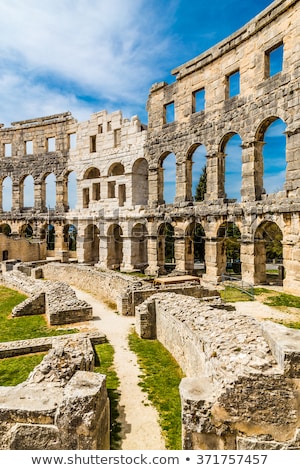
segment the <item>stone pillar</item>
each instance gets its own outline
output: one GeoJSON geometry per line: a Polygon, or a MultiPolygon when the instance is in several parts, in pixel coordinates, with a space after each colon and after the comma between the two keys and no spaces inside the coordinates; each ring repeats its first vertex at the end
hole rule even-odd
{"type": "Polygon", "coordinates": [[[41,212],[45,212],[46,210],[45,185],[42,184],[44,183],[36,182],[35,181],[34,188],[34,207],[36,211],[41,212]]]}
{"type": "MultiPolygon", "coordinates": [[[[159,204],[163,203],[163,187],[159,188],[159,182],[160,178],[158,173],[163,171],[162,168],[153,167],[149,167],[148,181],[149,193],[149,206],[151,207],[155,207],[159,204]]],[[[161,185],[162,186],[162,182],[161,185]]]]}
{"type": "Polygon", "coordinates": [[[174,245],[175,257],[176,265],[175,270],[178,272],[182,273],[186,273],[185,258],[185,253],[186,249],[184,233],[182,233],[182,230],[178,230],[178,228],[175,228],[175,235],[174,233],[175,241],[174,245]]]}
{"type": "Polygon", "coordinates": [[[203,280],[216,284],[222,280],[222,275],[226,270],[226,252],[225,248],[224,239],[212,238],[206,238],[205,243],[205,258],[206,272],[203,276],[203,280]]]}
{"type": "Polygon", "coordinates": [[[300,273],[299,269],[300,257],[300,242],[298,236],[292,236],[289,240],[282,243],[283,253],[283,258],[284,276],[283,283],[284,291],[289,292],[296,295],[299,295],[300,287],[300,273]]]}
{"type": "Polygon", "coordinates": [[[262,149],[264,145],[264,142],[258,141],[247,143],[242,144],[242,185],[241,192],[242,202],[246,202],[251,201],[260,200],[263,192],[263,166],[262,149]]]}
{"type": "Polygon", "coordinates": [[[151,222],[149,222],[148,227],[148,234],[149,232],[147,245],[148,257],[147,255],[148,261],[148,266],[144,272],[148,275],[152,275],[156,276],[158,274],[160,267],[158,260],[158,240],[157,227],[155,223],[151,222]]]}
{"type": "Polygon", "coordinates": [[[224,168],[225,168],[224,164],[225,154],[219,151],[218,153],[207,155],[207,189],[206,193],[205,200],[214,200],[225,197],[224,180],[224,168]]]}
{"type": "Polygon", "coordinates": [[[67,211],[67,206],[65,206],[64,187],[64,183],[63,179],[57,179],[56,184],[56,211],[61,212],[67,211]]]}
{"type": "Polygon", "coordinates": [[[108,247],[108,236],[102,235],[100,238],[99,245],[100,243],[99,254],[99,267],[103,269],[107,269],[108,247]]]}
{"type": "Polygon", "coordinates": [[[286,178],[285,189],[289,192],[287,193],[292,193],[298,190],[296,194],[297,196],[300,191],[299,161],[300,135],[300,128],[292,131],[288,130],[286,132],[287,141],[286,142],[286,160],[287,164],[286,171],[286,178]]]}
{"type": "Polygon", "coordinates": [[[242,273],[242,277],[243,281],[247,282],[254,285],[260,284],[264,284],[266,281],[266,258],[265,241],[263,240],[257,239],[254,241],[243,241],[241,244],[241,251],[242,273]]]}
{"type": "Polygon", "coordinates": [[[134,267],[131,262],[132,256],[131,250],[132,248],[132,238],[128,236],[124,236],[122,237],[123,245],[123,259],[120,267],[120,271],[127,272],[133,271],[134,267]]]}
{"type": "Polygon", "coordinates": [[[22,191],[20,187],[18,182],[13,181],[12,188],[12,210],[15,212],[19,212],[21,207],[23,207],[23,196],[22,191]]]}
{"type": "Polygon", "coordinates": [[[176,191],[175,202],[178,203],[183,202],[187,200],[187,188],[186,167],[186,162],[181,160],[178,156],[178,153],[176,156],[176,191]]]}

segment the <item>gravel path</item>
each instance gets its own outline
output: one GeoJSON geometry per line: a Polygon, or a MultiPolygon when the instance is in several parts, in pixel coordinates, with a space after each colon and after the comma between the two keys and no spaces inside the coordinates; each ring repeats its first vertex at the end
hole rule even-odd
{"type": "Polygon", "coordinates": [[[134,317],[119,316],[93,296],[74,288],[79,299],[86,300],[93,308],[94,320],[89,323],[89,327],[96,328],[105,334],[108,340],[115,350],[115,369],[120,381],[120,419],[122,426],[122,438],[121,449],[128,450],[165,450],[165,445],[158,422],[158,415],[155,409],[150,405],[146,395],[138,385],[139,377],[142,373],[137,362],[136,355],[129,350],[127,338],[130,331],[134,323],[134,317]]]}

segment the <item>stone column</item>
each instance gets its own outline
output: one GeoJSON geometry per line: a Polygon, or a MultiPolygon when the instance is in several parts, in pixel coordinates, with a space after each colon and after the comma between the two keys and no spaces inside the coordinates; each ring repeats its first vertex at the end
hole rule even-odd
{"type": "Polygon", "coordinates": [[[286,143],[286,160],[287,164],[286,169],[286,178],[285,189],[289,192],[297,191],[298,194],[300,191],[299,160],[300,135],[300,128],[293,130],[287,130],[286,133],[287,140],[286,143]]]}
{"type": "Polygon", "coordinates": [[[63,212],[67,210],[67,207],[65,206],[64,193],[64,183],[63,179],[57,179],[56,184],[56,211],[61,212],[63,212]]]}
{"type": "Polygon", "coordinates": [[[41,212],[46,212],[45,187],[43,187],[43,183],[37,182],[35,182],[34,187],[34,207],[36,211],[41,212]]]}
{"type": "Polygon", "coordinates": [[[148,234],[149,232],[147,245],[148,257],[147,255],[148,261],[148,266],[144,272],[148,275],[154,275],[154,276],[158,274],[160,267],[158,260],[158,240],[157,227],[155,223],[149,221],[148,226],[148,234]]]}
{"type": "Polygon", "coordinates": [[[242,202],[244,202],[260,200],[263,192],[263,166],[262,149],[264,145],[264,142],[258,141],[251,142],[242,144],[242,185],[241,192],[242,202]]]}
{"type": "Polygon", "coordinates": [[[186,167],[186,162],[181,160],[177,153],[176,158],[176,191],[175,202],[178,203],[183,202],[187,200],[187,188],[186,167]]]}
{"type": "Polygon", "coordinates": [[[132,252],[131,254],[132,246],[132,238],[128,236],[124,236],[122,237],[123,247],[123,259],[120,267],[120,271],[127,272],[133,271],[134,267],[131,261],[132,259],[132,252]]]}
{"type": "Polygon", "coordinates": [[[185,241],[184,232],[176,227],[174,235],[175,241],[174,245],[175,259],[176,264],[175,271],[182,273],[186,273],[185,258],[185,253],[186,249],[185,241]]]}
{"type": "Polygon", "coordinates": [[[219,151],[218,153],[207,155],[207,189],[206,193],[205,200],[214,200],[225,197],[224,180],[224,168],[225,168],[224,164],[225,154],[219,151]]]}
{"type": "Polygon", "coordinates": [[[205,238],[205,258],[206,272],[203,276],[203,280],[216,284],[222,280],[222,275],[226,270],[226,252],[223,237],[222,239],[214,238],[205,238]]]}
{"type": "Polygon", "coordinates": [[[151,207],[155,207],[159,204],[163,204],[163,187],[159,188],[159,180],[162,178],[159,178],[159,171],[162,172],[162,168],[153,167],[149,167],[148,181],[149,193],[149,206],[151,207]]]}
{"type": "Polygon", "coordinates": [[[15,212],[19,212],[21,207],[23,207],[23,197],[22,188],[20,188],[20,186],[18,182],[13,181],[12,188],[12,211],[15,212]]]}
{"type": "Polygon", "coordinates": [[[108,265],[107,266],[108,250],[108,236],[104,235],[102,235],[101,237],[100,235],[99,247],[100,245],[99,252],[99,267],[103,269],[107,269],[108,265]]]}

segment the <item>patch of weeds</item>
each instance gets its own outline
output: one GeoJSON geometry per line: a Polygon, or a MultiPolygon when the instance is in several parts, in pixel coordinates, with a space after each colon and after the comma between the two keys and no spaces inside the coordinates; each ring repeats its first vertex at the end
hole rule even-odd
{"type": "Polygon", "coordinates": [[[110,405],[110,450],[119,450],[121,443],[121,425],[118,419],[119,415],[118,405],[120,400],[119,383],[120,383],[113,365],[114,357],[114,348],[108,343],[95,345],[95,351],[97,356],[96,359],[99,365],[95,368],[95,372],[106,375],[106,383],[110,405]]]}
{"type": "Polygon", "coordinates": [[[248,301],[252,301],[253,297],[244,292],[237,288],[230,286],[226,286],[225,289],[221,290],[220,293],[221,299],[225,302],[233,302],[248,301]]]}
{"type": "Polygon", "coordinates": [[[43,358],[46,354],[37,353],[39,354],[32,354],[24,356],[19,356],[11,358],[5,358],[0,360],[0,386],[14,386],[25,381],[28,377],[31,371],[41,362],[43,358]]]}
{"type": "Polygon", "coordinates": [[[179,385],[181,380],[184,376],[180,368],[170,353],[156,340],[144,340],[138,337],[136,333],[129,334],[129,345],[131,350],[137,355],[139,364],[143,372],[141,376],[139,384],[144,392],[146,392],[149,400],[158,411],[161,427],[166,440],[166,445],[167,449],[174,450],[182,449],[181,436],[181,404],[179,392],[179,385]]]}
{"type": "Polygon", "coordinates": [[[273,295],[266,300],[265,303],[270,306],[279,307],[290,307],[299,308],[300,310],[300,297],[295,296],[290,294],[280,293],[276,294],[278,295],[273,295]]]}

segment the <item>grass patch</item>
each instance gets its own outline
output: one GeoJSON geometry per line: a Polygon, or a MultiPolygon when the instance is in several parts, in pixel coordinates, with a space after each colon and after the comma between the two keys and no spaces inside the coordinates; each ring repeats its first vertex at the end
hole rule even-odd
{"type": "Polygon", "coordinates": [[[131,350],[137,354],[139,364],[144,373],[140,376],[141,380],[139,384],[143,391],[147,393],[149,399],[157,410],[160,417],[160,424],[166,439],[166,445],[167,449],[176,450],[182,449],[181,436],[181,405],[179,391],[179,384],[183,376],[182,371],[170,353],[156,340],[141,340],[135,332],[129,335],[129,345],[131,350]]]}
{"type": "Polygon", "coordinates": [[[226,286],[225,289],[224,289],[220,291],[220,295],[223,301],[226,302],[232,302],[249,301],[253,300],[253,298],[240,290],[234,287],[230,286],[226,286]]]}
{"type": "Polygon", "coordinates": [[[15,341],[25,339],[30,339],[40,337],[44,337],[74,333],[79,331],[76,329],[62,329],[55,327],[50,327],[48,326],[44,315],[38,315],[12,318],[11,315],[12,309],[27,298],[25,295],[17,291],[1,286],[0,287],[0,322],[1,326],[0,335],[0,342],[15,341]]]}
{"type": "Polygon", "coordinates": [[[14,386],[25,381],[30,373],[42,360],[45,354],[41,353],[24,356],[20,356],[11,358],[0,359],[0,386],[14,386]]]}
{"type": "Polygon", "coordinates": [[[118,405],[120,397],[120,394],[118,390],[119,384],[119,380],[113,366],[114,356],[114,348],[108,343],[95,345],[95,350],[99,365],[95,367],[95,372],[106,375],[106,382],[110,404],[110,450],[119,450],[121,442],[121,425],[118,420],[119,416],[118,405]]]}

